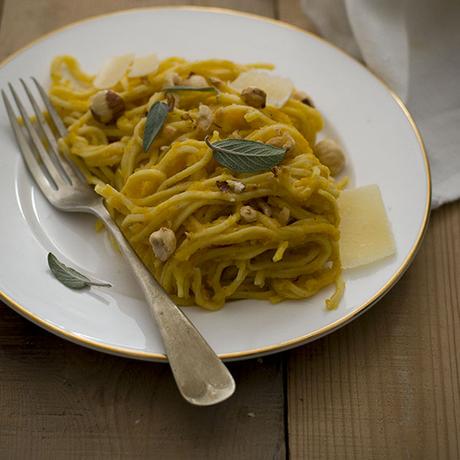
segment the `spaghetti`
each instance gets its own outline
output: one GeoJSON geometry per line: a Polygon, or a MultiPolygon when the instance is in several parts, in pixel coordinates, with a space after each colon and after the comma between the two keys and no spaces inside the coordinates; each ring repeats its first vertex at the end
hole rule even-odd
{"type": "Polygon", "coordinates": [[[121,95],[126,109],[115,123],[105,125],[95,120],[90,111],[91,100],[98,91],[93,85],[94,77],[83,72],[74,58],[60,55],[52,62],[50,98],[68,129],[68,136],[59,140],[60,151],[72,157],[88,181],[105,200],[107,208],[129,242],[150,271],[176,302],[182,305],[198,305],[210,310],[219,309],[229,299],[260,299],[278,302],[287,299],[303,299],[314,295],[324,287],[335,284],[335,293],[326,302],[329,308],[336,308],[343,291],[338,243],[339,237],[337,199],[341,188],[330,175],[329,169],[318,161],[311,148],[323,123],[320,113],[314,108],[292,97],[280,108],[272,106],[256,108],[247,104],[230,83],[243,72],[262,65],[239,65],[222,59],[191,62],[178,58],[171,58],[161,61],[156,71],[145,76],[132,78],[126,75],[111,89],[121,95]],[[212,142],[229,138],[238,138],[282,145],[288,149],[282,164],[269,171],[254,173],[236,173],[218,164],[204,140],[207,134],[212,142]],[[147,151],[142,150],[147,111],[155,102],[166,100],[164,88],[174,81],[185,80],[192,75],[199,75],[218,91],[181,91],[167,96],[173,105],[161,130],[147,151]],[[149,240],[151,234],[163,228],[174,231],[175,250],[165,262],[156,257],[149,240]]]}

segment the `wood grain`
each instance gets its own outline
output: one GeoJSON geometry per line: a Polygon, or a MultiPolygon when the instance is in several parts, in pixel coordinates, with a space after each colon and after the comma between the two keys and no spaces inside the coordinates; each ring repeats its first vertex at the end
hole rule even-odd
{"type": "MultiPolygon", "coordinates": [[[[282,354],[262,361],[255,360],[228,365],[237,383],[237,392],[231,399],[216,407],[196,408],[185,403],[178,394],[167,365],[141,362],[114,357],[81,348],[45,332],[22,318],[0,303],[0,458],[17,459],[119,458],[198,459],[285,459],[283,371],[284,359],[282,354]]],[[[125,8],[147,6],[162,3],[142,0],[80,0],[76,2],[64,2],[60,0],[6,0],[3,23],[0,29],[1,58],[46,32],[81,18],[125,8]]],[[[249,2],[220,0],[213,2],[193,2],[247,10],[251,12],[273,16],[273,1],[261,0],[249,2]]],[[[184,4],[170,0],[168,4],[184,4]]]]}
{"type": "Polygon", "coordinates": [[[274,0],[253,0],[249,2],[244,0],[209,0],[185,2],[180,0],[157,1],[147,0],[82,0],[74,1],[52,0],[5,0],[3,27],[0,30],[0,59],[2,59],[17,49],[25,45],[34,39],[50,31],[72,22],[96,15],[132,8],[137,8],[153,6],[167,6],[188,4],[202,6],[212,6],[224,8],[231,8],[257,14],[273,17],[275,12],[274,0]]]}
{"type": "Polygon", "coordinates": [[[188,405],[178,394],[167,365],[142,362],[109,356],[77,346],[53,336],[20,317],[3,306],[0,311],[0,458],[37,459],[60,458],[118,458],[205,459],[228,458],[249,459],[284,458],[282,363],[280,355],[267,359],[233,363],[229,366],[237,382],[237,392],[231,399],[216,407],[198,408],[188,405]]]}
{"type": "Polygon", "coordinates": [[[3,13],[4,1],[5,0],[0,0],[0,29],[1,29],[3,13]]]}
{"type": "MultiPolygon", "coordinates": [[[[456,202],[434,212],[429,230],[421,249],[413,265],[392,291],[366,314],[341,330],[323,339],[291,352],[287,366],[288,434],[289,456],[293,459],[438,459],[460,459],[460,203],[456,202]]],[[[284,1],[278,0],[279,18],[310,29],[312,24],[300,14],[299,2],[292,0],[284,1]]]]}
{"type": "Polygon", "coordinates": [[[291,459],[313,458],[318,459],[385,459],[390,458],[429,459],[460,459],[460,365],[460,203],[455,203],[434,212],[428,233],[416,261],[394,289],[365,315],[331,336],[290,353],[288,368],[288,424],[291,459]]]}

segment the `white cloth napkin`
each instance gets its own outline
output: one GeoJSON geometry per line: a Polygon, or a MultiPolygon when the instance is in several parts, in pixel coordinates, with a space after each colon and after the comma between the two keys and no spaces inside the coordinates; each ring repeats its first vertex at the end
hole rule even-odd
{"type": "Polygon", "coordinates": [[[432,204],[434,208],[460,197],[460,0],[301,0],[304,12],[314,23],[322,35],[357,58],[363,61],[391,87],[405,102],[414,118],[424,140],[430,160],[433,188],[432,204]]]}

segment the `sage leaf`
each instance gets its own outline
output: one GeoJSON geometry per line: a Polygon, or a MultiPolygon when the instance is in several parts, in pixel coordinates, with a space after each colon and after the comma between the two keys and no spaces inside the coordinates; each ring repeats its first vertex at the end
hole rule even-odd
{"type": "Polygon", "coordinates": [[[213,150],[215,160],[223,166],[237,172],[248,173],[267,171],[280,163],[285,158],[286,149],[266,144],[260,142],[242,139],[228,139],[211,143],[206,137],[205,141],[209,147],[213,150]]]}
{"type": "Polygon", "coordinates": [[[75,270],[65,265],[61,262],[50,252],[48,255],[48,264],[51,271],[57,280],[66,286],[72,289],[82,289],[86,287],[93,286],[111,287],[111,284],[107,283],[93,281],[84,275],[81,274],[75,270]]]}
{"type": "Polygon", "coordinates": [[[147,152],[155,138],[161,129],[165,122],[167,118],[169,112],[169,108],[167,104],[163,102],[158,101],[153,104],[148,113],[144,129],[143,148],[144,152],[147,152]]]}
{"type": "Polygon", "coordinates": [[[207,87],[199,87],[185,86],[181,86],[177,85],[179,86],[175,86],[164,88],[163,91],[167,92],[188,91],[209,92],[217,92],[216,88],[211,86],[207,87]]]}

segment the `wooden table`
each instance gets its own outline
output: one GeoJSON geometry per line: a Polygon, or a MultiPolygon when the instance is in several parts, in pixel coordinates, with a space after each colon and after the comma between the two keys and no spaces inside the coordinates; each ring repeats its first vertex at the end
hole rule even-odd
{"type": "MultiPolygon", "coordinates": [[[[295,350],[260,359],[229,364],[239,389],[230,400],[216,407],[196,408],[188,405],[178,396],[168,366],[119,358],[88,350],[65,341],[33,325],[0,303],[0,459],[97,458],[216,459],[373,459],[436,459],[458,459],[460,453],[460,202],[435,210],[425,241],[413,265],[394,289],[376,306],[363,316],[334,334],[295,350]]],[[[0,0],[0,18],[3,3],[3,17],[0,28],[0,59],[38,36],[62,25],[88,16],[130,7],[183,3],[179,1],[162,2],[143,0],[0,0]]],[[[297,0],[205,0],[188,3],[234,8],[284,20],[312,30],[312,25],[302,14],[297,0]]]]}

